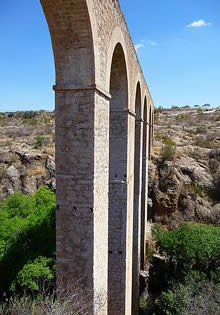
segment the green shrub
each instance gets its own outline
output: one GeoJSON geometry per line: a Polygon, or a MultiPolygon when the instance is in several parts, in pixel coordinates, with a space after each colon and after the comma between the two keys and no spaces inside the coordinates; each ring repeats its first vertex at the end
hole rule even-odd
{"type": "Polygon", "coordinates": [[[33,118],[24,118],[22,121],[23,124],[25,125],[32,126],[36,126],[38,122],[37,118],[31,117],[33,118]]]}
{"type": "Polygon", "coordinates": [[[162,294],[157,300],[155,304],[155,314],[161,315],[166,314],[182,314],[186,315],[191,314],[197,315],[198,314],[211,314],[215,315],[219,314],[220,308],[219,294],[220,292],[220,285],[211,281],[203,274],[194,272],[187,276],[183,283],[175,284],[172,289],[162,293],[162,294]]]}
{"type": "Polygon", "coordinates": [[[165,137],[163,141],[164,144],[170,146],[176,146],[176,143],[172,140],[173,139],[169,137],[165,137]]]}
{"type": "Polygon", "coordinates": [[[201,108],[197,109],[196,113],[197,111],[197,114],[202,115],[203,115],[203,110],[204,109],[201,108]]]}
{"type": "Polygon", "coordinates": [[[191,115],[189,114],[180,114],[175,117],[175,118],[177,121],[180,120],[187,120],[191,119],[191,115]]]}
{"type": "Polygon", "coordinates": [[[32,195],[16,194],[10,197],[5,201],[0,204],[0,277],[1,281],[0,290],[0,294],[8,290],[26,264],[32,263],[40,256],[48,258],[53,258],[55,251],[55,194],[46,187],[42,187],[32,195]]]}
{"type": "Polygon", "coordinates": [[[36,140],[35,147],[36,149],[41,148],[44,143],[45,139],[45,137],[43,136],[38,136],[34,139],[36,140]]]}
{"type": "Polygon", "coordinates": [[[203,133],[203,134],[207,132],[207,127],[205,125],[201,125],[197,127],[195,132],[196,134],[200,134],[203,133]]]}
{"type": "Polygon", "coordinates": [[[212,149],[215,148],[215,144],[214,146],[213,143],[205,138],[204,137],[200,137],[200,136],[196,138],[194,144],[199,147],[208,148],[212,149]]]}
{"type": "Polygon", "coordinates": [[[0,127],[4,127],[9,125],[9,121],[8,116],[4,115],[0,115],[0,127]]]}
{"type": "Polygon", "coordinates": [[[220,302],[219,298],[220,290],[220,230],[217,226],[194,223],[186,223],[174,230],[167,230],[159,225],[155,225],[153,231],[153,236],[160,254],[166,259],[154,258],[151,262],[151,266],[149,275],[148,290],[149,295],[147,299],[141,300],[142,314],[168,315],[179,314],[187,315],[198,314],[219,314],[220,308],[220,302]]]}
{"type": "Polygon", "coordinates": [[[54,263],[54,259],[40,256],[33,261],[29,262],[23,266],[22,270],[19,271],[15,279],[10,286],[10,290],[14,292],[22,289],[23,291],[27,292],[29,291],[41,293],[46,289],[52,287],[55,276],[54,263]]]}
{"type": "Polygon", "coordinates": [[[197,270],[205,273],[210,276],[211,271],[215,271],[220,265],[220,231],[219,227],[195,223],[185,223],[175,230],[168,231],[158,226],[154,230],[154,236],[156,239],[157,245],[162,253],[165,252],[169,257],[169,263],[173,268],[178,276],[182,276],[192,270],[197,270]]]}
{"type": "Polygon", "coordinates": [[[189,185],[188,186],[188,192],[190,192],[201,197],[204,197],[205,192],[202,186],[198,184],[191,184],[189,185]]]}
{"type": "Polygon", "coordinates": [[[161,152],[161,157],[163,161],[168,160],[173,160],[175,156],[176,148],[176,144],[170,137],[166,137],[163,142],[164,144],[164,145],[161,152]]]}

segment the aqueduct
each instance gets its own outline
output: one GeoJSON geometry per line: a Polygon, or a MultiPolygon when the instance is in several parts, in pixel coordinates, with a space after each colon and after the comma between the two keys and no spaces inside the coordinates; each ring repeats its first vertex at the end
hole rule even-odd
{"type": "Polygon", "coordinates": [[[137,314],[139,287],[139,270],[144,268],[145,246],[145,230],[147,211],[147,183],[148,157],[151,150],[153,102],[137,58],[135,49],[120,7],[118,0],[40,0],[48,23],[52,41],[55,62],[56,78],[55,92],[56,114],[56,165],[57,187],[57,273],[64,281],[81,279],[85,289],[92,293],[93,301],[89,314],[130,315],[137,314]]]}

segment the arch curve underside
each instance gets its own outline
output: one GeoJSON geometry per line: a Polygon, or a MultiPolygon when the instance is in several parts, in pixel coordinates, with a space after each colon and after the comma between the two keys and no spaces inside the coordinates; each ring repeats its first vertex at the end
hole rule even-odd
{"type": "Polygon", "coordinates": [[[56,75],[55,89],[56,140],[57,217],[56,221],[57,243],[57,285],[66,287],[70,283],[79,283],[92,300],[87,313],[91,315],[136,315],[138,309],[139,271],[144,268],[144,256],[147,207],[147,162],[152,142],[153,126],[153,101],[138,61],[135,49],[117,0],[98,1],[94,0],[41,0],[42,5],[49,28],[53,47],[56,75]]]}

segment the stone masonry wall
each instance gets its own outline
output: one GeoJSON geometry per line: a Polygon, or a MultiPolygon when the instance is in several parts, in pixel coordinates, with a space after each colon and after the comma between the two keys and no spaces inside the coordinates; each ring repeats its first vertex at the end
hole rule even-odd
{"type": "MultiPolygon", "coordinates": [[[[75,282],[81,279],[81,285],[92,294],[93,302],[88,314],[101,315],[136,315],[138,308],[132,310],[132,286],[137,297],[133,298],[137,303],[138,273],[140,266],[140,248],[143,247],[145,237],[144,226],[139,223],[134,227],[133,220],[139,222],[146,214],[142,215],[141,204],[148,204],[140,199],[147,195],[141,189],[141,183],[147,184],[146,172],[147,164],[142,173],[142,150],[148,152],[151,140],[143,141],[144,116],[144,100],[146,100],[148,122],[149,124],[149,112],[153,113],[153,102],[139,63],[126,23],[117,0],[41,0],[50,31],[53,46],[56,72],[56,83],[54,87],[56,95],[56,167],[57,189],[57,276],[65,282],[70,280],[75,282]],[[140,105],[139,112],[135,114],[136,94],[139,85],[140,105]],[[134,207],[134,192],[138,192],[139,205],[134,207]],[[138,141],[140,150],[136,154],[137,160],[134,164],[135,145],[138,141]],[[135,124],[137,118],[142,122],[139,133],[135,124]],[[135,164],[140,166],[139,172],[134,171],[135,164]],[[135,241],[137,250],[133,250],[133,237],[135,241]],[[132,278],[133,271],[137,276],[132,278]],[[139,140],[134,137],[139,135],[139,140]]],[[[144,133],[149,136],[150,132],[144,133]]]]}

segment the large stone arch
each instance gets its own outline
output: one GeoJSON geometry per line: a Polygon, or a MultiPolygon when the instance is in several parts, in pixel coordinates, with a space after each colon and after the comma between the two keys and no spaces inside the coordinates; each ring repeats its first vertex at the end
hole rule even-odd
{"type": "MultiPolygon", "coordinates": [[[[101,315],[137,315],[139,275],[143,228],[140,223],[143,205],[141,199],[145,195],[141,187],[144,183],[142,171],[142,155],[144,155],[145,110],[142,96],[146,95],[153,109],[153,102],[137,58],[136,52],[120,7],[118,0],[97,1],[93,0],[41,0],[50,31],[53,46],[56,74],[55,94],[56,102],[56,167],[57,189],[57,274],[65,287],[69,280],[76,282],[81,278],[81,285],[91,296],[92,302],[88,314],[101,315]],[[142,95],[137,103],[137,85],[141,91],[142,95]],[[132,282],[135,287],[133,291],[133,312],[132,309],[132,282]],[[138,111],[134,108],[139,104],[138,111]]],[[[147,140],[149,147],[151,142],[147,140]]]]}
{"type": "Polygon", "coordinates": [[[112,59],[115,49],[115,47],[119,44],[121,45],[124,55],[125,62],[126,64],[127,74],[128,94],[128,107],[129,109],[130,91],[130,83],[131,81],[129,67],[129,62],[128,57],[126,44],[122,31],[118,25],[113,31],[111,37],[111,38],[108,44],[107,55],[107,66],[106,75],[105,90],[110,93],[110,85],[111,73],[112,59]]]}
{"type": "Polygon", "coordinates": [[[121,44],[117,42],[111,60],[111,66],[109,87],[109,91],[111,95],[110,108],[109,145],[110,150],[109,159],[109,246],[109,260],[108,267],[109,283],[108,287],[109,303],[109,314],[115,315],[125,313],[126,301],[125,290],[120,289],[126,286],[126,266],[127,244],[126,236],[127,230],[127,174],[128,154],[127,150],[128,136],[128,85],[127,68],[125,56],[123,48],[121,44]]]}
{"type": "Polygon", "coordinates": [[[95,83],[95,54],[93,33],[88,4],[86,0],[57,1],[41,0],[41,1],[48,24],[51,36],[54,56],[56,75],[56,82],[58,90],[64,85],[81,86],[95,83]],[[74,6],[74,10],[69,10],[70,5],[74,6]]]}

